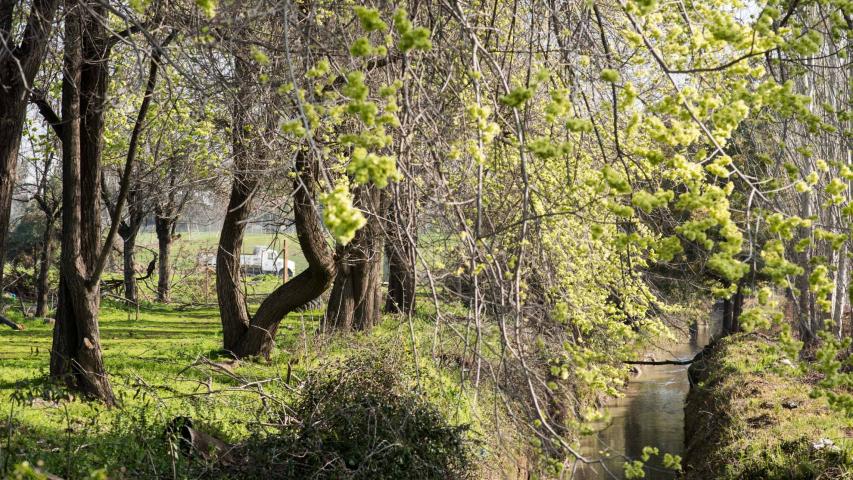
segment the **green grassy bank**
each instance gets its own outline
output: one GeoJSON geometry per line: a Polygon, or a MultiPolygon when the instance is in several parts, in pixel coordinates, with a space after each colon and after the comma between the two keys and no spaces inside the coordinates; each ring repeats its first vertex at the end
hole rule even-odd
{"type": "Polygon", "coordinates": [[[853,479],[853,422],[842,413],[832,410],[824,398],[810,398],[811,387],[821,378],[814,371],[794,367],[776,342],[755,334],[739,334],[722,339],[711,346],[702,359],[691,366],[690,374],[694,384],[688,397],[685,415],[686,432],[685,479],[853,479]]]}

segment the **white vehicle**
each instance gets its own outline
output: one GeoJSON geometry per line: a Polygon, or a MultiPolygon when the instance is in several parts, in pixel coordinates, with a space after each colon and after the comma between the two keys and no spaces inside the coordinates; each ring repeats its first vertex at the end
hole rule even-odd
{"type": "MultiPolygon", "coordinates": [[[[273,274],[282,275],[285,261],[278,251],[264,246],[255,246],[252,254],[241,254],[240,259],[240,263],[242,270],[249,274],[273,274]]],[[[287,260],[288,277],[292,277],[295,272],[295,261],[287,260]]],[[[216,256],[214,256],[208,261],[208,265],[216,267],[216,256]]]]}

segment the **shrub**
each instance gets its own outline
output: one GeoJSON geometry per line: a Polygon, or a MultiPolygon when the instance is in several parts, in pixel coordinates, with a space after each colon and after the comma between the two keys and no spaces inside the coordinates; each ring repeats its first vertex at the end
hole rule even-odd
{"type": "Polygon", "coordinates": [[[330,366],[306,382],[289,416],[281,415],[283,426],[279,433],[262,438],[257,437],[247,445],[248,466],[243,466],[251,471],[241,473],[268,479],[289,478],[367,479],[459,479],[471,477],[473,468],[467,439],[467,426],[451,426],[438,410],[416,391],[404,368],[405,361],[395,361],[394,356],[362,355],[330,366]]]}

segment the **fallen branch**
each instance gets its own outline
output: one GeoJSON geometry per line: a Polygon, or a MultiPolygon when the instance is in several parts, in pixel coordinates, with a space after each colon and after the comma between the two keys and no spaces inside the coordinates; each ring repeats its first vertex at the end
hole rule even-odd
{"type": "Polygon", "coordinates": [[[0,314],[0,324],[3,324],[15,330],[21,331],[25,329],[23,325],[13,322],[4,316],[0,314]]]}
{"type": "Polygon", "coordinates": [[[227,464],[233,464],[232,452],[235,446],[227,443],[211,435],[194,428],[192,419],[188,417],[176,417],[166,426],[166,433],[167,437],[177,440],[180,451],[187,457],[197,456],[206,461],[210,461],[215,459],[227,464]]]}
{"type": "Polygon", "coordinates": [[[684,360],[663,360],[659,361],[655,360],[624,360],[622,363],[630,365],[688,365],[700,359],[704,352],[704,350],[696,354],[692,359],[684,360]]]}

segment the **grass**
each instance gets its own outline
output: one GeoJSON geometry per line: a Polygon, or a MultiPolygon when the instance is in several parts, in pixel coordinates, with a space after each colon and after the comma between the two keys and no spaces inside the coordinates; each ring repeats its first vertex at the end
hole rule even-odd
{"type": "MultiPolygon", "coordinates": [[[[46,470],[61,474],[66,478],[79,478],[92,469],[105,467],[110,472],[131,468],[130,478],[151,478],[158,472],[172,468],[162,437],[164,427],[171,418],[180,415],[196,418],[208,429],[230,440],[235,440],[246,434],[245,412],[257,412],[261,394],[286,398],[289,392],[280,374],[292,356],[287,350],[317,323],[314,315],[290,316],[282,324],[279,340],[282,349],[269,364],[246,362],[233,367],[218,355],[221,339],[217,311],[201,308],[178,311],[168,308],[151,308],[141,311],[138,319],[115,307],[108,306],[101,313],[101,329],[105,363],[121,408],[104,410],[97,404],[77,400],[57,386],[46,381],[52,327],[40,321],[21,321],[28,327],[24,332],[0,331],[0,342],[4,347],[0,353],[0,396],[3,400],[0,410],[0,425],[8,436],[2,446],[8,463],[44,461],[46,470]],[[242,385],[254,381],[266,381],[262,388],[246,388],[242,385]],[[154,448],[142,448],[138,440],[159,444],[154,448]],[[75,452],[73,463],[68,464],[68,452],[75,452]]],[[[175,469],[190,468],[176,460],[175,469]]]]}
{"type": "MultiPolygon", "coordinates": [[[[221,330],[216,309],[199,307],[146,306],[138,313],[125,311],[119,304],[104,302],[100,320],[104,358],[120,407],[109,409],[77,398],[47,379],[52,326],[37,319],[23,319],[10,309],[9,315],[27,327],[25,331],[0,330],[0,477],[12,466],[26,460],[66,479],[87,478],[93,470],[104,469],[113,478],[203,478],[206,465],[174,455],[164,437],[165,426],[176,416],[190,416],[200,428],[230,442],[238,442],[254,432],[264,431],[268,422],[282,413],[295,394],[302,379],[326,363],[362,352],[403,351],[403,358],[414,358],[409,323],[390,316],[370,333],[330,336],[318,334],[319,312],[289,315],[282,323],[277,338],[277,349],[269,362],[234,362],[220,355],[221,330]]],[[[485,436],[490,420],[478,417],[469,393],[459,388],[459,368],[455,362],[432,363],[434,325],[427,313],[415,317],[411,326],[417,346],[423,392],[456,424],[472,424],[474,434],[485,436]]],[[[461,340],[444,334],[434,347],[443,359],[460,355],[461,340]]],[[[481,394],[479,400],[483,412],[490,412],[488,394],[481,394]]]]}
{"type": "Polygon", "coordinates": [[[691,366],[691,371],[698,383],[689,395],[686,412],[687,426],[687,456],[684,463],[691,465],[686,479],[715,478],[721,479],[760,478],[776,479],[853,478],[853,422],[842,413],[832,410],[823,398],[810,398],[810,383],[814,382],[814,372],[796,370],[782,361],[784,357],[776,342],[754,335],[738,335],[720,340],[704,360],[691,366]],[[815,448],[824,438],[832,441],[833,447],[815,448]]]}

